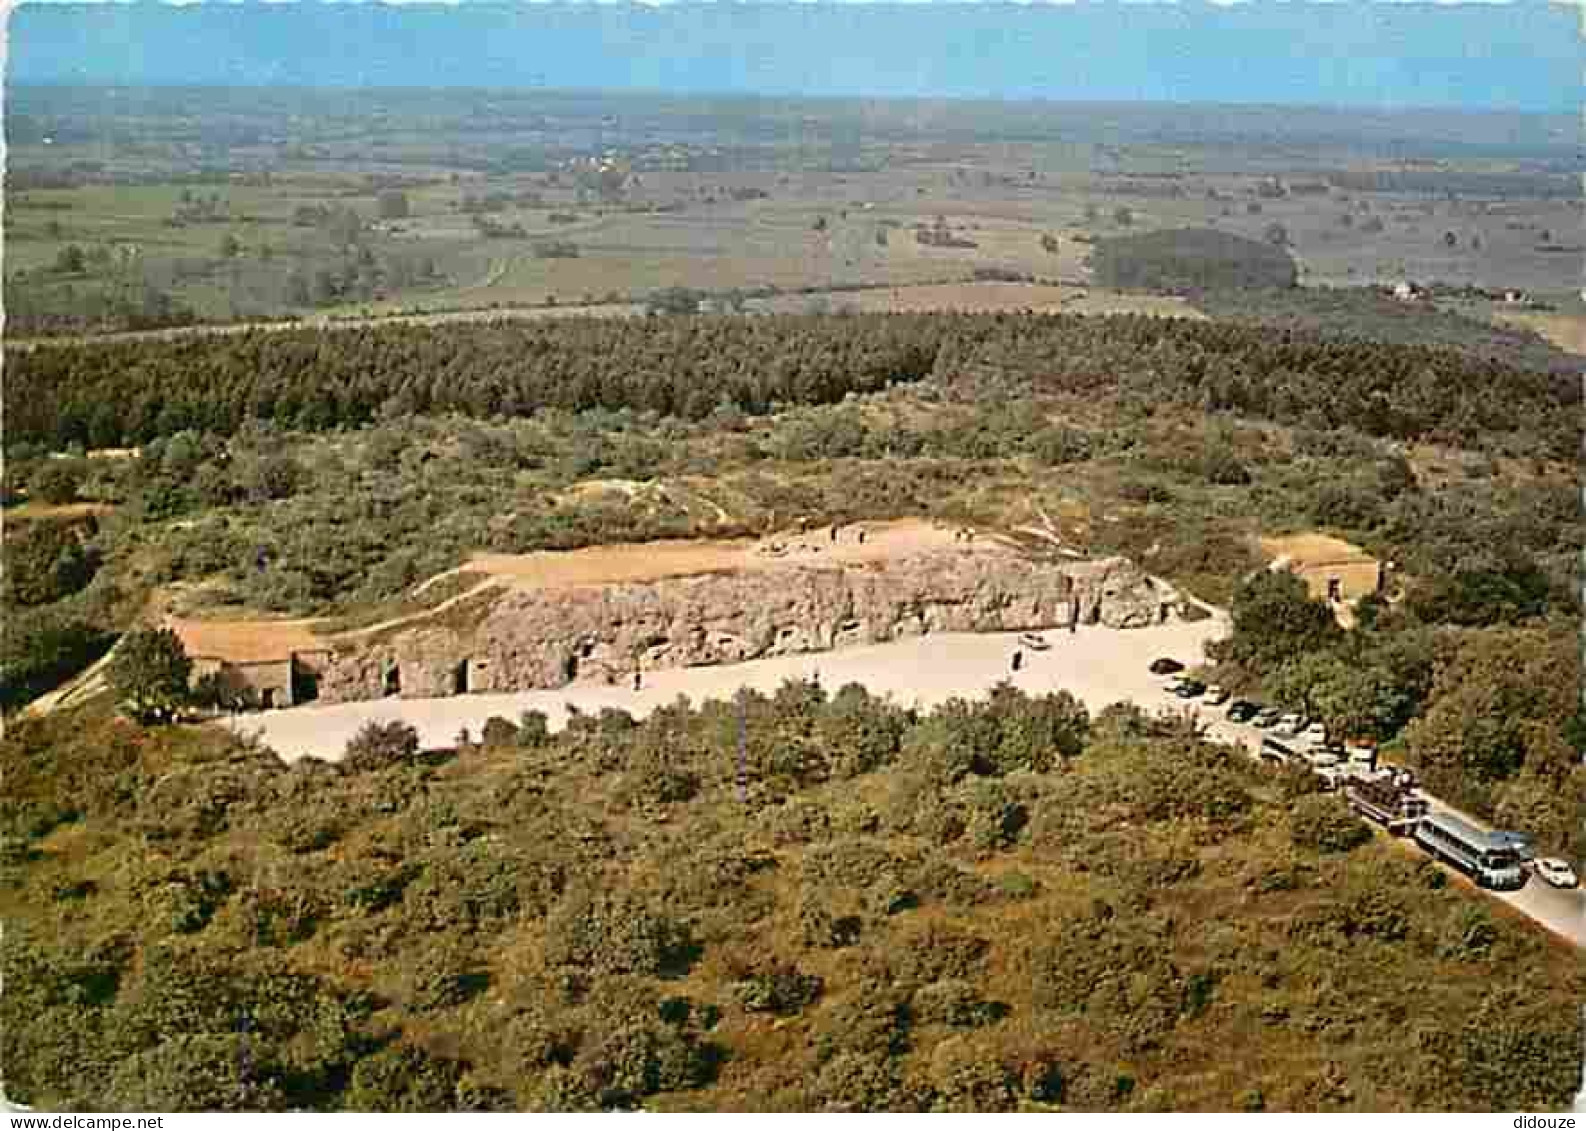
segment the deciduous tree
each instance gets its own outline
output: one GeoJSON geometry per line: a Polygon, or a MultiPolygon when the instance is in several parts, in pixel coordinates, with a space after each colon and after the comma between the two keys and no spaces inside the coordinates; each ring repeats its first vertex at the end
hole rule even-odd
{"type": "Polygon", "coordinates": [[[106,675],[124,707],[142,724],[172,722],[182,706],[189,702],[192,661],[176,633],[167,627],[153,630],[134,630],[120,641],[106,675]]]}

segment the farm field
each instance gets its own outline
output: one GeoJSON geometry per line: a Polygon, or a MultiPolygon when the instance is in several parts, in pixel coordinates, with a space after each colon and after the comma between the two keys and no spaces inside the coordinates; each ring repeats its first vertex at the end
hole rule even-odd
{"type": "MultiPolygon", "coordinates": [[[[1200,319],[1206,317],[1183,299],[1170,296],[1126,293],[1097,288],[999,282],[969,282],[954,284],[919,284],[819,296],[833,308],[867,312],[911,312],[956,311],[993,313],[1029,310],[1039,313],[1088,314],[1142,314],[1200,319]]],[[[787,296],[775,299],[753,300],[753,308],[780,313],[799,313],[808,308],[812,298],[787,296]]]]}
{"type": "MultiPolygon", "coordinates": [[[[661,142],[638,127],[591,133],[582,108],[555,122],[535,116],[498,121],[464,153],[435,143],[419,119],[372,146],[344,121],[319,131],[297,118],[298,138],[268,146],[222,143],[197,162],[185,141],[157,141],[170,126],[157,110],[138,121],[151,141],[50,145],[26,139],[13,147],[14,184],[6,202],[8,315],[17,336],[313,315],[341,317],[524,305],[642,304],[655,294],[679,287],[719,297],[864,286],[946,285],[1006,278],[1089,285],[1090,241],[1122,234],[1198,226],[1284,244],[1297,259],[1301,286],[1357,286],[1409,279],[1524,290],[1545,298],[1570,292],[1576,283],[1578,207],[1551,175],[1526,173],[1522,162],[1472,162],[1435,175],[1354,153],[1332,141],[1280,161],[1257,149],[1106,143],[1104,130],[1082,143],[1057,137],[949,141],[844,123],[840,142],[810,136],[806,123],[743,137],[711,133],[709,113],[691,124],[699,134],[661,142]],[[521,168],[480,168],[477,155],[520,153],[521,168]]],[[[367,126],[383,136],[392,121],[367,126]]]]}
{"type": "Polygon", "coordinates": [[[1560,348],[1573,354],[1586,355],[1586,314],[1548,314],[1502,313],[1497,316],[1501,321],[1533,330],[1560,348]]]}

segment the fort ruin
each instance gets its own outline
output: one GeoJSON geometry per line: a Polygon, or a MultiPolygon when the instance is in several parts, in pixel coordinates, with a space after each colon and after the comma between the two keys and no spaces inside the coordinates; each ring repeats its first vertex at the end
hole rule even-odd
{"type": "Polygon", "coordinates": [[[331,702],[559,688],[580,681],[622,682],[649,670],[719,664],[844,648],[942,632],[1030,631],[1093,624],[1127,628],[1162,623],[1181,613],[1180,594],[1124,558],[1077,560],[1030,552],[1007,540],[914,522],[805,529],[759,542],[682,542],[476,559],[467,569],[482,579],[469,599],[374,630],[318,636],[301,632],[297,621],[272,651],[253,644],[253,654],[215,655],[225,634],[201,622],[173,623],[207,670],[223,667],[245,685],[265,679],[273,706],[288,706],[312,697],[331,702]]]}

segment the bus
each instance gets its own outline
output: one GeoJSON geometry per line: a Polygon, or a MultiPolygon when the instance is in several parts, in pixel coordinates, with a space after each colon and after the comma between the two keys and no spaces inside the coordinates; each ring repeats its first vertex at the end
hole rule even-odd
{"type": "Polygon", "coordinates": [[[1412,835],[1416,842],[1431,855],[1463,871],[1482,887],[1504,890],[1519,889],[1525,885],[1527,875],[1512,844],[1503,837],[1483,831],[1446,812],[1435,812],[1422,816],[1412,835]]]}

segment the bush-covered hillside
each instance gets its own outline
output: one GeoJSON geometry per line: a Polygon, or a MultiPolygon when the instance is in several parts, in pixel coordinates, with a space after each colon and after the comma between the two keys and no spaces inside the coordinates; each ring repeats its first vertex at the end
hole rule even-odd
{"type": "Polygon", "coordinates": [[[848,690],[793,685],[747,702],[747,791],[735,790],[736,711],[724,704],[667,709],[642,724],[609,710],[548,741],[535,718],[490,724],[490,746],[419,756],[395,734],[364,741],[355,769],[281,764],[219,732],[141,730],[89,714],[17,723],[6,734],[3,1047],[10,1096],[43,1107],[224,1109],[1204,1110],[1559,1109],[1578,1089],[1583,962],[1395,842],[1370,839],[1337,803],[1171,725],[1116,707],[1093,719],[1063,694],[1032,701],[1015,692],[917,717],[848,690]]]}
{"type": "Polygon", "coordinates": [[[1093,252],[1092,275],[1098,285],[1118,288],[1172,291],[1251,288],[1292,288],[1298,283],[1298,269],[1291,255],[1281,247],[1209,228],[1190,228],[1113,237],[1098,241],[1093,252]]]}

